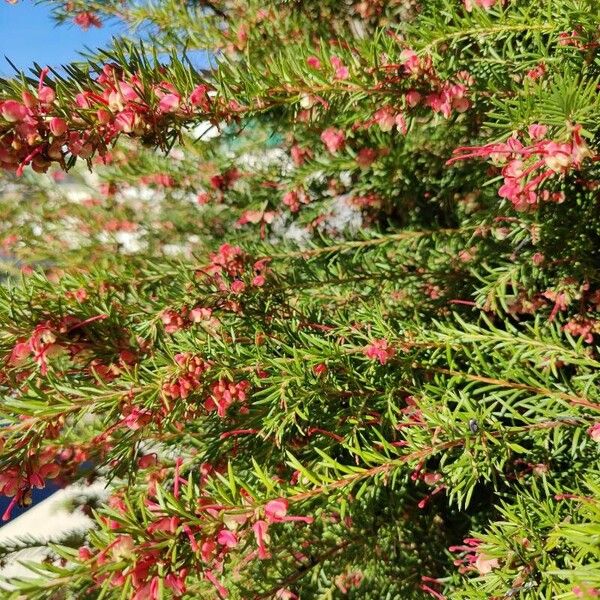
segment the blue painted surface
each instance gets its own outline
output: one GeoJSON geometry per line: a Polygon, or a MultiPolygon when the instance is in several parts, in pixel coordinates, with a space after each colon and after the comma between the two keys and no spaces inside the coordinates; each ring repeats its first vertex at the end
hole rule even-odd
{"type": "MultiPolygon", "coordinates": [[[[28,507],[15,506],[11,513],[11,521],[28,510],[29,509],[49,497],[62,488],[48,481],[43,489],[32,489],[32,504],[28,507]]],[[[3,514],[9,505],[12,499],[4,496],[0,495],[0,516],[3,514]]],[[[0,527],[7,523],[0,520],[0,527]]]]}

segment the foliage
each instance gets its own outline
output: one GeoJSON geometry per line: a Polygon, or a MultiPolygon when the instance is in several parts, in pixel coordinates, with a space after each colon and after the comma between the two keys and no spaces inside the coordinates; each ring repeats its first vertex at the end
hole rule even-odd
{"type": "Polygon", "coordinates": [[[43,68],[0,82],[0,162],[4,167],[0,226],[5,284],[0,291],[1,420],[0,491],[22,505],[47,480],[106,479],[111,498],[94,510],[96,526],[78,550],[73,542],[53,545],[44,564],[30,564],[31,577],[9,581],[13,598],[385,598],[591,598],[600,594],[600,355],[599,154],[600,5],[594,0],[432,0],[412,1],[252,0],[51,2],[56,18],[88,27],[116,18],[127,26],[124,38],[60,71],[43,68]],[[199,50],[210,54],[203,68],[195,67],[199,50]]]}

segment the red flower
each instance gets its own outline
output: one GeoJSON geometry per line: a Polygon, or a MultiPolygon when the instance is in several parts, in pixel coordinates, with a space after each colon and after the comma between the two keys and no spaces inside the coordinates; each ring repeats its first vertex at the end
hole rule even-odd
{"type": "Polygon", "coordinates": [[[258,548],[258,557],[261,559],[266,559],[270,558],[270,554],[266,547],[266,543],[268,543],[269,539],[267,532],[268,528],[268,523],[263,520],[258,520],[253,524],[252,528],[255,535],[256,540],[258,548]]]}
{"type": "Polygon", "coordinates": [[[203,110],[203,111],[208,112],[210,108],[210,100],[208,94],[208,87],[205,85],[197,85],[190,96],[190,101],[193,106],[197,106],[203,110]]]}
{"type": "Polygon", "coordinates": [[[311,517],[297,516],[287,516],[288,502],[284,497],[267,502],[265,506],[265,512],[266,518],[269,523],[285,522],[294,521],[299,521],[307,523],[311,523],[315,520],[311,517]]]}
{"type": "Polygon", "coordinates": [[[496,0],[463,0],[464,5],[467,11],[471,12],[475,6],[488,10],[498,1],[496,0]]]}
{"type": "Polygon", "coordinates": [[[7,121],[12,122],[23,121],[26,117],[28,113],[26,106],[16,101],[12,100],[8,100],[0,104],[0,112],[3,118],[7,121]]]}
{"type": "Polygon", "coordinates": [[[228,548],[233,548],[237,546],[238,542],[237,537],[235,533],[227,529],[223,529],[218,533],[217,538],[217,542],[222,545],[228,548]]]}
{"type": "Polygon", "coordinates": [[[332,128],[328,128],[322,132],[321,137],[322,142],[324,143],[330,153],[334,154],[345,146],[345,135],[343,131],[338,129],[332,128]]]}
{"type": "Polygon", "coordinates": [[[391,358],[395,355],[395,349],[389,346],[387,340],[383,339],[378,339],[373,341],[363,349],[363,353],[368,357],[372,359],[377,360],[383,365],[391,358]]]}
{"type": "Polygon", "coordinates": [[[152,420],[152,414],[146,409],[141,409],[138,407],[134,407],[129,413],[121,422],[128,427],[133,430],[137,430],[149,424],[152,420]]]}
{"type": "Polygon", "coordinates": [[[74,18],[75,24],[79,25],[82,29],[86,30],[92,27],[101,28],[102,24],[99,18],[92,12],[87,11],[77,14],[74,18]]]}
{"type": "Polygon", "coordinates": [[[181,99],[179,94],[173,93],[170,93],[163,95],[159,102],[159,112],[164,113],[174,112],[179,108],[181,99]]]}
{"type": "Polygon", "coordinates": [[[211,394],[204,404],[206,409],[211,412],[216,410],[218,416],[224,418],[230,406],[235,403],[243,404],[246,400],[246,392],[250,385],[249,381],[242,381],[236,384],[222,379],[212,385],[211,394]]]}
{"type": "Polygon", "coordinates": [[[309,66],[314,69],[319,70],[321,67],[321,63],[319,59],[315,56],[309,56],[306,61],[308,65],[309,66]]]}
{"type": "Polygon", "coordinates": [[[589,436],[596,442],[600,443],[600,422],[598,422],[593,425],[587,430],[589,436]]]}

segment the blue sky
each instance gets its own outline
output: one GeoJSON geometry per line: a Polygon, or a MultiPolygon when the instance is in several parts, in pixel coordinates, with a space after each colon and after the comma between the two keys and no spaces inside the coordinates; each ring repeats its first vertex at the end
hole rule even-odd
{"type": "Polygon", "coordinates": [[[87,31],[83,31],[75,25],[65,24],[57,27],[50,16],[50,8],[45,5],[34,5],[32,0],[23,0],[15,5],[10,5],[4,0],[0,0],[0,75],[9,75],[14,71],[4,59],[5,55],[13,61],[17,67],[25,69],[36,61],[42,66],[58,66],[76,59],[78,50],[83,49],[86,45],[94,49],[105,44],[118,29],[117,24],[105,25],[100,29],[92,28],[87,31]]]}
{"type": "MultiPolygon", "coordinates": [[[[42,66],[58,67],[78,58],[78,52],[87,46],[94,50],[99,47],[106,47],[112,36],[122,31],[122,26],[115,22],[104,24],[102,28],[91,28],[85,31],[73,24],[67,23],[57,26],[50,16],[50,8],[45,5],[35,5],[32,0],[22,0],[14,6],[4,0],[0,0],[0,76],[11,76],[14,71],[4,58],[6,55],[17,67],[26,71],[35,61],[42,66]]],[[[210,63],[206,53],[199,51],[190,53],[189,57],[196,67],[205,67],[210,63]]]]}

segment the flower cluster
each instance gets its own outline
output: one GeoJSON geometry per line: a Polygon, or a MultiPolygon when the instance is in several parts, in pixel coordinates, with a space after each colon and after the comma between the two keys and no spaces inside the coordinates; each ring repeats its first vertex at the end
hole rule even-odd
{"type": "MultiPolygon", "coordinates": [[[[268,529],[274,524],[290,522],[313,523],[312,517],[288,515],[288,501],[282,498],[267,501],[263,507],[252,508],[245,506],[239,508],[223,506],[207,497],[200,498],[196,518],[188,522],[181,517],[164,515],[159,505],[149,496],[144,502],[150,518],[143,531],[143,540],[136,540],[131,534],[119,532],[122,526],[121,517],[126,518],[129,510],[119,496],[112,496],[110,503],[116,518],[103,517],[104,522],[115,534],[113,541],[97,553],[87,547],[80,548],[79,559],[88,563],[96,573],[94,579],[97,586],[107,581],[111,587],[120,587],[129,581],[134,589],[133,600],[158,600],[160,583],[159,570],[165,573],[164,584],[176,598],[185,594],[189,569],[177,567],[169,553],[164,550],[166,541],[176,535],[186,547],[184,552],[191,552],[205,580],[211,584],[220,598],[228,597],[228,590],[220,581],[218,575],[224,572],[229,555],[255,545],[256,549],[250,549],[241,560],[246,563],[256,559],[263,560],[271,557],[267,547],[269,543],[268,529]]],[[[177,481],[187,481],[176,474],[177,481]]],[[[176,488],[174,496],[179,497],[179,492],[176,488]]]]}
{"type": "MultiPolygon", "coordinates": [[[[84,12],[79,12],[73,17],[73,22],[84,30],[86,30],[91,27],[98,28],[102,27],[102,23],[98,17],[94,12],[88,11],[82,11],[84,12]]],[[[68,9],[68,3],[67,4],[67,11],[68,9]]]]}
{"type": "Polygon", "coordinates": [[[378,339],[374,340],[363,349],[363,353],[370,359],[377,360],[382,365],[384,365],[395,355],[396,351],[394,347],[392,347],[386,339],[378,339]]]}
{"type": "Polygon", "coordinates": [[[31,504],[31,489],[35,487],[40,489],[45,487],[46,480],[55,478],[60,474],[61,468],[57,461],[56,450],[49,448],[25,460],[21,468],[10,467],[0,473],[0,493],[13,498],[2,516],[3,521],[9,520],[13,509],[19,503],[26,505],[31,504]]]}
{"type": "MultiPolygon", "coordinates": [[[[465,71],[459,72],[456,76],[456,81],[443,81],[438,75],[429,56],[420,57],[413,49],[405,49],[401,56],[402,62],[400,66],[408,80],[415,84],[404,94],[405,109],[413,109],[419,106],[426,106],[436,113],[440,113],[447,119],[453,112],[462,113],[468,110],[470,103],[467,97],[468,88],[474,81],[471,75],[465,71]]],[[[399,123],[399,128],[402,129],[403,125],[399,123]]]]}
{"type": "Polygon", "coordinates": [[[222,244],[217,252],[210,254],[210,264],[199,273],[209,275],[221,291],[241,294],[250,286],[259,288],[264,286],[269,271],[268,264],[271,260],[267,258],[252,261],[251,257],[238,246],[232,246],[228,244],[222,244]]]}
{"type": "Polygon", "coordinates": [[[46,172],[54,161],[64,167],[69,156],[90,159],[94,154],[105,155],[110,145],[122,134],[153,138],[177,118],[189,118],[198,110],[205,112],[211,109],[207,85],[198,85],[186,99],[169,81],[159,81],[149,85],[137,74],[128,73],[116,65],[106,64],[89,88],[77,93],[69,105],[57,101],[57,84],[46,84],[48,69],[41,70],[38,88],[34,93],[25,88],[20,99],[0,99],[0,163],[5,169],[14,170],[19,176],[29,164],[36,172],[46,172]]]}
{"type": "Polygon", "coordinates": [[[462,545],[453,546],[449,548],[450,552],[459,553],[459,557],[453,562],[458,566],[461,573],[472,571],[478,572],[481,575],[485,575],[499,566],[499,559],[489,556],[479,550],[482,541],[475,538],[466,538],[462,545]]]}
{"type": "MultiPolygon", "coordinates": [[[[50,358],[67,354],[73,359],[86,350],[88,343],[83,339],[74,340],[65,335],[83,329],[91,323],[104,320],[107,316],[102,314],[83,321],[75,317],[65,317],[55,324],[49,321],[41,323],[36,326],[28,339],[22,339],[15,344],[7,361],[9,366],[20,367],[26,364],[29,360],[33,360],[38,366],[42,375],[47,375],[50,358]]],[[[90,368],[98,368],[100,363],[91,363],[90,368]]],[[[134,357],[127,355],[122,355],[127,361],[134,357]]]]}
{"type": "Polygon", "coordinates": [[[214,327],[218,325],[218,319],[214,317],[212,309],[200,306],[190,309],[184,305],[181,309],[177,310],[170,308],[163,311],[161,315],[161,320],[164,326],[165,332],[170,333],[174,333],[186,327],[195,324],[204,323],[209,326],[214,327]]]}
{"type": "Polygon", "coordinates": [[[571,141],[559,142],[546,138],[547,126],[535,124],[529,127],[528,132],[530,144],[526,146],[517,136],[513,136],[503,143],[486,144],[480,147],[461,147],[454,150],[455,155],[447,164],[472,158],[481,158],[490,159],[494,165],[500,166],[504,181],[498,192],[500,197],[508,199],[518,210],[529,210],[541,201],[562,202],[565,194],[543,189],[542,184],[548,180],[557,176],[563,176],[581,167],[585,159],[593,157],[593,154],[581,136],[581,128],[578,124],[572,127],[571,141]]]}
{"type": "Polygon", "coordinates": [[[176,362],[181,368],[181,372],[173,379],[163,385],[162,391],[168,397],[174,399],[180,398],[185,400],[191,392],[199,387],[201,382],[201,377],[209,367],[209,363],[197,356],[193,356],[188,353],[179,353],[174,358],[176,362]]]}
{"type": "Polygon", "coordinates": [[[204,403],[205,408],[210,412],[216,411],[219,417],[224,418],[230,406],[236,403],[243,405],[240,409],[241,413],[249,411],[244,405],[247,398],[247,392],[250,387],[250,382],[245,380],[235,383],[222,379],[213,384],[210,391],[210,395],[204,403]]]}

